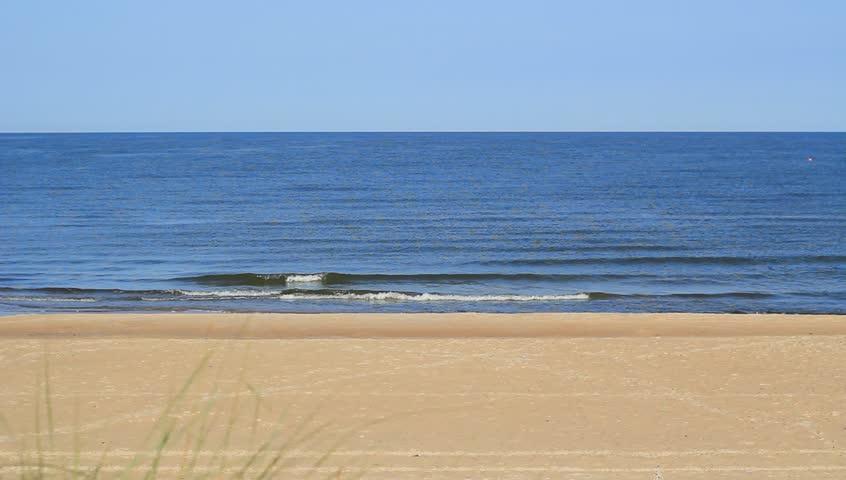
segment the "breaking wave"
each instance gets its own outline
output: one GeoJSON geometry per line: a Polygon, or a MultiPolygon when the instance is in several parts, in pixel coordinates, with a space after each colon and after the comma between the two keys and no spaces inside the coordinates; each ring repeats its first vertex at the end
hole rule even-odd
{"type": "Polygon", "coordinates": [[[235,290],[207,291],[180,291],[180,294],[191,297],[216,298],[225,298],[229,299],[261,297],[292,301],[303,300],[336,300],[391,301],[438,302],[508,302],[531,301],[535,302],[556,301],[589,300],[591,296],[586,293],[543,295],[524,295],[510,294],[488,295],[467,295],[389,291],[342,290],[323,289],[319,290],[287,289],[280,291],[235,290]]]}
{"type": "Polygon", "coordinates": [[[490,273],[433,273],[411,274],[357,274],[329,272],[319,273],[272,273],[268,274],[256,273],[215,274],[176,278],[171,280],[211,286],[281,286],[297,283],[319,283],[323,285],[339,285],[370,282],[401,282],[405,283],[424,282],[441,282],[445,283],[476,282],[491,280],[518,281],[522,280],[537,281],[570,281],[591,279],[596,280],[606,279],[645,278],[655,277],[655,275],[641,274],[599,274],[595,275],[577,274],[545,274],[523,273],[510,274],[490,273]]]}

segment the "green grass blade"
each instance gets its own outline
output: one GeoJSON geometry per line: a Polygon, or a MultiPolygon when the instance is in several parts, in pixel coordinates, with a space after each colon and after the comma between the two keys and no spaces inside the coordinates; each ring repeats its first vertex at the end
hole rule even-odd
{"type": "Polygon", "coordinates": [[[43,462],[44,464],[43,451],[41,437],[41,381],[40,374],[36,374],[35,399],[34,398],[35,414],[35,452],[37,460],[36,465],[38,478],[43,478],[43,462]]]}
{"type": "Polygon", "coordinates": [[[173,427],[171,426],[165,430],[157,447],[150,469],[146,473],[143,480],[149,480],[155,478],[158,472],[158,469],[164,449],[167,445],[173,431],[173,427]]]}
{"type": "Polygon", "coordinates": [[[54,451],[54,423],[52,403],[52,397],[50,377],[49,354],[46,344],[43,345],[44,353],[44,372],[45,398],[46,416],[48,432],[49,447],[50,451],[54,451]]]}
{"type": "MultiPolygon", "coordinates": [[[[164,423],[169,421],[170,416],[175,406],[179,403],[196,380],[208,362],[214,352],[213,350],[209,350],[201,359],[199,363],[192,372],[175,395],[169,399],[164,409],[157,419],[150,431],[143,440],[142,445],[146,445],[155,433],[161,428],[164,423]]],[[[118,480],[123,480],[128,472],[135,468],[138,464],[140,460],[140,454],[139,452],[118,476],[118,480]]],[[[169,438],[173,427],[171,424],[163,436],[169,438]]],[[[163,448],[160,440],[159,446],[163,448]]]]}

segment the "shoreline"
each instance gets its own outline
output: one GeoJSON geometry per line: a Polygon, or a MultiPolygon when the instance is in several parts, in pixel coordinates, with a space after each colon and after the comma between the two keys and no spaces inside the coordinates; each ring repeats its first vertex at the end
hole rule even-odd
{"type": "Polygon", "coordinates": [[[326,313],[235,313],[213,314],[158,313],[148,314],[100,313],[50,314],[28,314],[0,317],[0,338],[61,338],[84,337],[234,339],[363,338],[501,338],[660,337],[726,337],[767,336],[846,335],[846,315],[764,314],[634,313],[326,313]]]}

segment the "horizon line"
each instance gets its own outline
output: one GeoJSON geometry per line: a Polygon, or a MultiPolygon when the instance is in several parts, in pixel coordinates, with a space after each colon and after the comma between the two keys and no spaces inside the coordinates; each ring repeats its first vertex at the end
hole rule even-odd
{"type": "Polygon", "coordinates": [[[379,134],[384,133],[846,133],[846,130],[106,130],[102,131],[88,130],[47,130],[43,131],[0,131],[0,135],[67,134],[217,134],[238,133],[257,134],[300,133],[375,133],[379,134]]]}

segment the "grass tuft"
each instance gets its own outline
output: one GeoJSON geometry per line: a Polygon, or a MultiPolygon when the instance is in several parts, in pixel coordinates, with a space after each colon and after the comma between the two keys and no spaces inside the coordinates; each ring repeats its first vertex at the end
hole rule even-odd
{"type": "MultiPolygon", "coordinates": [[[[0,464],[0,479],[41,480],[60,478],[67,480],[154,480],[163,476],[184,479],[246,479],[266,480],[278,477],[284,469],[301,460],[294,452],[327,436],[332,442],[313,464],[308,479],[329,461],[333,454],[355,430],[348,431],[336,438],[331,422],[314,423],[320,407],[315,408],[301,420],[290,424],[286,422],[291,409],[283,409],[265,438],[257,438],[261,414],[268,406],[258,389],[249,382],[246,375],[248,350],[245,349],[234,393],[225,396],[219,388],[221,369],[219,365],[210,392],[191,402],[188,394],[197,397],[196,385],[217,352],[213,349],[206,353],[177,390],[166,401],[151,428],[144,436],[135,454],[126,462],[117,464],[109,458],[108,447],[101,452],[96,462],[87,464],[82,453],[78,399],[74,399],[72,426],[72,458],[64,458],[55,449],[61,437],[56,427],[54,404],[54,390],[51,380],[50,354],[45,344],[42,368],[36,373],[33,403],[34,434],[15,434],[10,423],[0,412],[0,431],[17,443],[18,459],[8,464],[0,464]],[[234,459],[226,455],[236,432],[244,432],[252,452],[234,459]],[[163,475],[167,451],[174,445],[182,445],[185,454],[176,465],[166,467],[179,473],[163,475]],[[206,449],[212,449],[212,455],[200,455],[206,449]],[[230,403],[224,404],[221,399],[228,399],[230,403]],[[31,437],[32,445],[26,441],[31,437]]],[[[357,468],[346,477],[344,468],[339,468],[325,478],[360,478],[365,471],[357,468]]]]}

